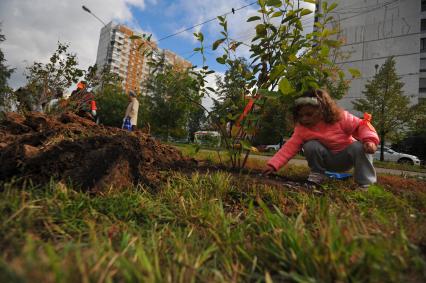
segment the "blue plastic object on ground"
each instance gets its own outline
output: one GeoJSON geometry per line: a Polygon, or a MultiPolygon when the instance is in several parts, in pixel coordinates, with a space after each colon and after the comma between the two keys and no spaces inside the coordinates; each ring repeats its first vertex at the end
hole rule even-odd
{"type": "Polygon", "coordinates": [[[348,173],[339,173],[326,171],[325,173],[326,175],[327,176],[332,179],[343,180],[347,179],[348,178],[352,177],[352,174],[348,173]]]}
{"type": "Polygon", "coordinates": [[[129,131],[132,131],[132,127],[130,117],[126,117],[126,119],[125,120],[122,128],[129,131]]]}

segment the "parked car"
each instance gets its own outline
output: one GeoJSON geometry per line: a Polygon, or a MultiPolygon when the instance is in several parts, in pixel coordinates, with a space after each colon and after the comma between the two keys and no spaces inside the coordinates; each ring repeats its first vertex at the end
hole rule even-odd
{"type": "Polygon", "coordinates": [[[278,151],[281,147],[282,146],[278,143],[279,144],[267,145],[265,147],[265,151],[271,152],[276,151],[278,151]]]}
{"type": "MultiPolygon", "coordinates": [[[[416,156],[397,152],[388,147],[384,147],[384,161],[397,162],[403,164],[420,165],[420,159],[416,156]]],[[[380,148],[378,148],[378,149],[374,154],[374,159],[379,160],[380,160],[380,148]]]]}

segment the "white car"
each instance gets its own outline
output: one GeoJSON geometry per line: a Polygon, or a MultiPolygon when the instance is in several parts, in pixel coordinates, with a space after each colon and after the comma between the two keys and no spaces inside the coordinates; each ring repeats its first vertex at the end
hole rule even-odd
{"type": "MultiPolygon", "coordinates": [[[[420,165],[420,161],[418,157],[413,155],[406,154],[397,152],[388,147],[384,147],[384,161],[399,162],[397,163],[416,165],[420,165]]],[[[380,146],[374,154],[374,159],[379,160],[380,160],[380,146]]]]}
{"type": "Polygon", "coordinates": [[[270,145],[266,145],[265,147],[265,151],[273,152],[274,151],[278,151],[280,148],[280,144],[278,143],[279,144],[270,145]]]}

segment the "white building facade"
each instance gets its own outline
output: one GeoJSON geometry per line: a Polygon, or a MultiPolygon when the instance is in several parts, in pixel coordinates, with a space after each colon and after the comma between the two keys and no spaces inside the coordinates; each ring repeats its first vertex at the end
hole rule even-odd
{"type": "MultiPolygon", "coordinates": [[[[338,6],[332,14],[336,21],[340,25],[341,35],[345,41],[342,51],[348,53],[348,57],[338,62],[342,65],[343,69],[354,68],[360,70],[362,76],[352,81],[348,94],[338,103],[347,110],[353,110],[352,100],[363,97],[366,82],[372,79],[379,67],[391,56],[395,57],[397,74],[404,84],[404,94],[411,97],[411,104],[418,103],[419,99],[426,99],[426,0],[334,0],[327,3],[337,2],[338,6]]],[[[321,11],[321,0],[316,9],[321,11]]]]}

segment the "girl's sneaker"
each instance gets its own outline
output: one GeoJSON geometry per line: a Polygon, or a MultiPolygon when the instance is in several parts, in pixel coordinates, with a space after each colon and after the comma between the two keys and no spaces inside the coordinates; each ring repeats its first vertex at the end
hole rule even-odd
{"type": "Polygon", "coordinates": [[[370,186],[369,184],[364,184],[366,185],[358,185],[356,188],[356,190],[363,191],[368,191],[368,190],[370,186]]]}
{"type": "Polygon", "coordinates": [[[318,186],[322,184],[327,180],[327,176],[324,174],[315,172],[311,172],[308,177],[307,181],[310,183],[314,184],[318,186]]]}
{"type": "Polygon", "coordinates": [[[311,172],[308,177],[306,185],[306,187],[314,192],[314,193],[319,194],[323,194],[322,185],[327,179],[328,179],[326,175],[319,173],[311,172]]]}

